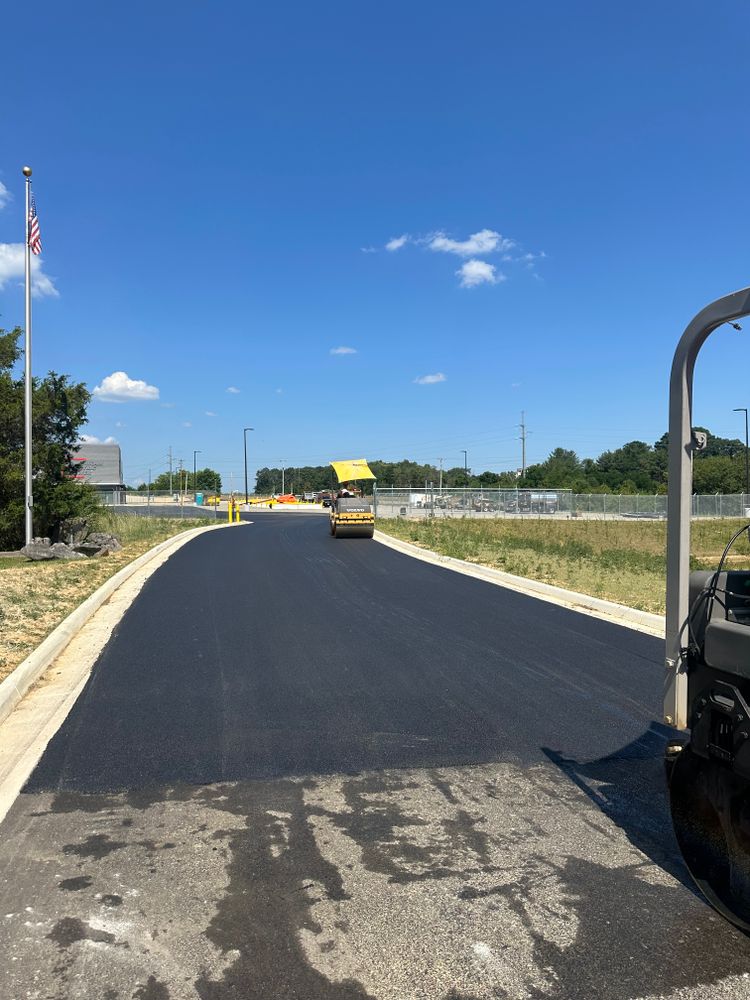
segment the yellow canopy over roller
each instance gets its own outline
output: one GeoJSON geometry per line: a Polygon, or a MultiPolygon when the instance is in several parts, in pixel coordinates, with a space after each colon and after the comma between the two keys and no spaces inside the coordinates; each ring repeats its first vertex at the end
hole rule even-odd
{"type": "Polygon", "coordinates": [[[370,469],[365,459],[356,459],[354,460],[343,460],[330,463],[334,469],[339,483],[355,480],[370,479],[377,479],[370,469]]]}

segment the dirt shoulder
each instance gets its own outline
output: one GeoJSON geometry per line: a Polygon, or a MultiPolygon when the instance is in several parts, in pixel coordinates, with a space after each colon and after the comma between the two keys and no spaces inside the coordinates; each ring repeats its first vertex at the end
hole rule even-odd
{"type": "Polygon", "coordinates": [[[122,540],[123,550],[104,557],[77,561],[30,562],[22,559],[0,559],[0,682],[9,675],[67,615],[109,578],[129,563],[159,543],[191,528],[207,526],[205,519],[153,519],[124,517],[106,526],[122,540]]]}

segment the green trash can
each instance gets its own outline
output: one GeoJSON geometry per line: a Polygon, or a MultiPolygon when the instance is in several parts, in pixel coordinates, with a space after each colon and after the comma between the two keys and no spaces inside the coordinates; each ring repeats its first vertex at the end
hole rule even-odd
{"type": "Polygon", "coordinates": [[[202,506],[203,504],[204,498],[203,493],[196,493],[195,500],[196,505],[202,506]]]}

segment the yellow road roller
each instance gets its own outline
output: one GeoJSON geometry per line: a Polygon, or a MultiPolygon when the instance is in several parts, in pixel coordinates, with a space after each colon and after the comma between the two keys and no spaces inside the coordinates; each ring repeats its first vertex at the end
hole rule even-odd
{"type": "Polygon", "coordinates": [[[369,502],[361,498],[353,497],[336,497],[330,512],[330,533],[337,538],[372,538],[374,533],[374,516],[372,508],[369,502]]]}
{"type": "Polygon", "coordinates": [[[668,482],[665,723],[686,734],[667,743],[667,769],[672,817],[678,844],[691,875],[706,898],[723,915],[747,933],[750,929],[750,544],[750,511],[743,505],[744,523],[727,537],[727,545],[713,572],[690,572],[690,547],[694,453],[706,447],[706,433],[692,427],[693,370],[700,348],[711,333],[725,323],[738,327],[737,319],[750,314],[750,287],[708,304],[688,325],[674,355],[670,387],[668,482]]]}
{"type": "Polygon", "coordinates": [[[337,538],[372,538],[374,534],[374,513],[370,502],[363,496],[357,494],[361,491],[353,484],[358,480],[374,480],[375,476],[369,468],[365,459],[356,459],[331,462],[341,488],[333,499],[330,514],[330,534],[337,538]]]}

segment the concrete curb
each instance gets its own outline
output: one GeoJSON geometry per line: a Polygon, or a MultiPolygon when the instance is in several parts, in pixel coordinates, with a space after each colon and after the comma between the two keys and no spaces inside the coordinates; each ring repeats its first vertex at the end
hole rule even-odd
{"type": "Polygon", "coordinates": [[[482,580],[583,613],[587,614],[653,635],[663,637],[665,633],[665,621],[664,617],[616,603],[514,575],[488,567],[436,553],[376,530],[373,537],[376,541],[402,553],[432,564],[482,580]]]}
{"type": "Polygon", "coordinates": [[[32,686],[36,683],[83,627],[124,582],[153,559],[172,547],[176,549],[199,533],[230,526],[226,525],[211,525],[206,527],[190,529],[160,543],[124,567],[103,584],[57,626],[27,658],[20,663],[0,684],[0,725],[6,719],[32,686]]]}

